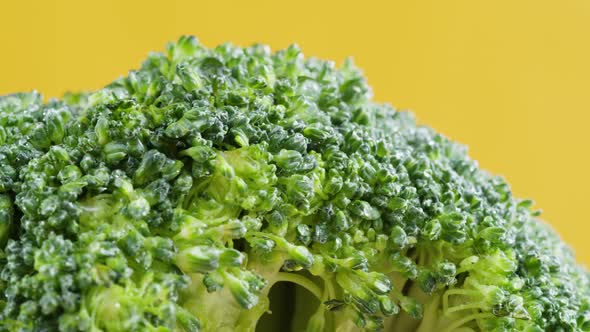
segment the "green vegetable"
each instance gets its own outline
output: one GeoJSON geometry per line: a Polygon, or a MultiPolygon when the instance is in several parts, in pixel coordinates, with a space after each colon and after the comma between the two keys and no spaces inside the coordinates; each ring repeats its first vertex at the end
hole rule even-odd
{"type": "Polygon", "coordinates": [[[0,331],[188,331],[411,331],[590,331],[590,286],[587,272],[576,264],[570,249],[531,211],[531,202],[515,199],[505,181],[481,171],[461,146],[425,127],[415,125],[412,115],[370,101],[370,90],[360,72],[349,61],[337,70],[332,62],[304,58],[295,45],[273,54],[263,45],[241,48],[225,44],[211,50],[201,46],[194,37],[183,37],[162,53],[151,54],[140,69],[94,93],[70,95],[45,103],[37,92],[0,97],[0,331]]]}

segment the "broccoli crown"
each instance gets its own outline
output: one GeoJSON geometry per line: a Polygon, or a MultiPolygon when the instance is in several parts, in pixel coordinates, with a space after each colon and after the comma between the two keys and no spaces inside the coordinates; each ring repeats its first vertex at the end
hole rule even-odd
{"type": "Polygon", "coordinates": [[[164,52],[151,54],[140,69],[94,93],[72,94],[45,103],[37,92],[0,97],[0,331],[187,331],[378,331],[590,331],[590,286],[587,272],[576,264],[573,254],[550,228],[538,220],[531,201],[514,199],[505,180],[482,172],[461,146],[428,128],[416,125],[411,114],[371,101],[370,90],[361,74],[349,60],[337,69],[332,62],[304,58],[296,45],[272,54],[263,44],[242,48],[226,44],[208,50],[193,37],[182,37],[164,52]],[[289,309],[280,322],[260,324],[280,302],[289,309]],[[277,284],[298,285],[296,290],[272,296],[270,289],[277,284]]]}

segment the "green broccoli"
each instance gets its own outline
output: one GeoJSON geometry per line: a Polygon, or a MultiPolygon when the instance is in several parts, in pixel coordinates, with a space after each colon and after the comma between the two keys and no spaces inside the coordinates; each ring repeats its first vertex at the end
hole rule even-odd
{"type": "Polygon", "coordinates": [[[576,264],[573,254],[551,229],[539,220],[531,201],[514,199],[505,180],[481,171],[460,146],[428,128],[416,125],[411,114],[371,101],[371,93],[361,73],[348,60],[338,70],[332,62],[304,58],[296,45],[272,54],[263,44],[242,48],[226,44],[208,50],[193,37],[182,37],[164,52],[151,54],[140,69],[94,93],[71,94],[46,102],[35,92],[0,97],[0,331],[106,331],[239,331],[463,331],[590,331],[590,286],[587,272],[576,264]]]}

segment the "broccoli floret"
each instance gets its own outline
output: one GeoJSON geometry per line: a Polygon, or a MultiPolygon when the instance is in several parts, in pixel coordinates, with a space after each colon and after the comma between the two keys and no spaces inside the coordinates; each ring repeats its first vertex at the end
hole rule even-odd
{"type": "Polygon", "coordinates": [[[587,271],[577,265],[571,251],[547,225],[540,221],[531,201],[514,198],[506,181],[482,171],[466,154],[466,149],[428,128],[416,125],[412,115],[372,101],[369,86],[350,60],[337,69],[332,62],[304,58],[296,45],[272,54],[263,44],[241,49],[228,43],[209,50],[192,37],[182,37],[164,52],[151,54],[141,68],[95,92],[69,95],[46,102],[35,92],[0,97],[0,332],[153,331],[328,331],[590,331],[590,285],[587,271]],[[274,310],[281,320],[267,320],[274,310]]]}

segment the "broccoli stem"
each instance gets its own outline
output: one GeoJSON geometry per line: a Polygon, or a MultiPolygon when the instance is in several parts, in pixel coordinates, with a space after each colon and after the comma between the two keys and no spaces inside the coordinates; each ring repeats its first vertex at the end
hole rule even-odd
{"type": "MultiPolygon", "coordinates": [[[[226,332],[235,331],[235,327],[241,320],[242,316],[251,312],[253,313],[255,308],[250,311],[242,309],[236,302],[232,294],[225,288],[212,293],[208,292],[203,283],[203,276],[200,274],[191,274],[191,285],[183,296],[184,300],[183,307],[197,317],[208,317],[209,319],[201,321],[201,329],[203,332],[212,331],[226,332]]],[[[254,329],[250,329],[245,331],[254,331],[254,329]]]]}
{"type": "MultiPolygon", "coordinates": [[[[488,318],[495,317],[493,314],[480,312],[481,303],[464,303],[449,307],[447,298],[451,295],[465,295],[471,293],[467,290],[462,290],[453,289],[442,292],[432,294],[429,302],[424,305],[424,311],[423,318],[415,332],[422,332],[439,331],[444,332],[457,331],[468,332],[475,330],[469,326],[463,326],[473,321],[477,321],[488,318]],[[473,310],[471,314],[458,313],[465,310],[473,310]]],[[[395,324],[396,329],[401,327],[395,324]]]]}
{"type": "Polygon", "coordinates": [[[436,331],[436,329],[439,325],[440,308],[441,298],[442,297],[439,293],[438,295],[433,294],[432,298],[426,306],[425,306],[423,314],[423,318],[416,332],[425,332],[436,331]]]}
{"type": "Polygon", "coordinates": [[[270,305],[270,301],[268,297],[269,287],[260,297],[258,304],[252,308],[248,310],[242,310],[239,315],[236,326],[234,331],[247,332],[254,332],[258,323],[260,319],[269,309],[270,305]]]}
{"type": "Polygon", "coordinates": [[[477,320],[495,317],[492,313],[474,313],[476,314],[469,315],[457,320],[451,324],[443,330],[440,332],[448,332],[455,331],[463,325],[473,320],[477,320]]]}
{"type": "Polygon", "coordinates": [[[321,301],[323,297],[322,294],[322,290],[314,282],[307,278],[301,275],[295,273],[283,272],[278,272],[274,280],[274,283],[282,281],[289,282],[296,284],[301,286],[307,290],[312,294],[319,300],[321,301]]]}

